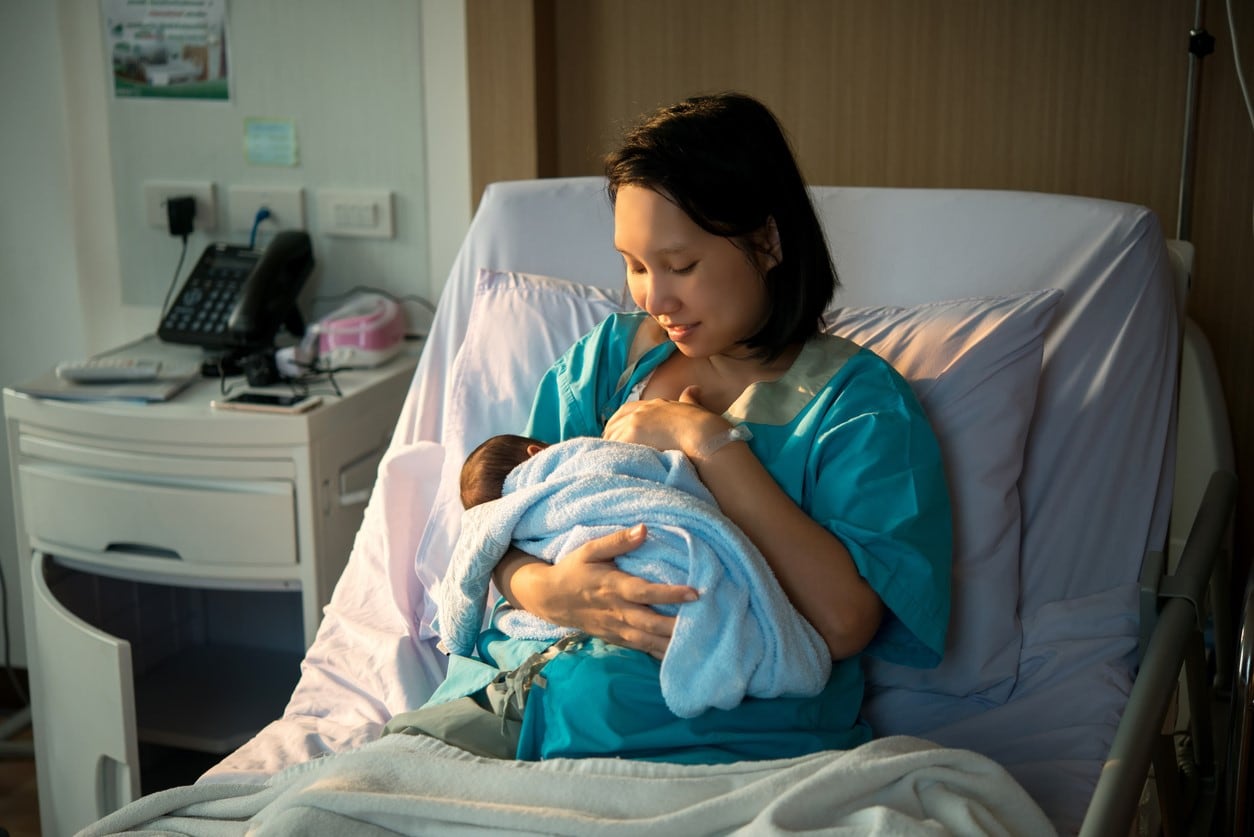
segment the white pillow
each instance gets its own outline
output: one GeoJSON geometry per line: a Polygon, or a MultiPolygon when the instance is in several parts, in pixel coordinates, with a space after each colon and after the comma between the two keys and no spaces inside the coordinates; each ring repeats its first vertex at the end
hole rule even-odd
{"type": "Polygon", "coordinates": [[[478,275],[464,339],[452,364],[450,393],[442,441],[445,455],[440,487],[417,553],[417,571],[425,593],[420,636],[430,637],[435,604],[430,594],[445,572],[459,528],[462,509],[459,490],[459,471],[467,455],[488,436],[503,432],[521,433],[525,428],[541,376],[574,341],[615,310],[623,310],[623,295],[561,279],[482,269],[478,275]]]}
{"type": "MultiPolygon", "coordinates": [[[[829,315],[829,330],[859,342],[889,360],[911,383],[933,423],[946,459],[955,510],[955,568],[954,605],[946,657],[938,669],[921,670],[875,663],[871,671],[873,683],[961,695],[983,691],[990,700],[1004,700],[1015,680],[1020,642],[1018,603],[1020,514],[1017,483],[1039,375],[1043,334],[1061,293],[1050,290],[1016,296],[955,300],[908,308],[840,309],[829,315]]],[[[436,504],[419,552],[419,574],[426,588],[437,583],[447,564],[462,513],[456,476],[465,457],[480,441],[498,432],[519,432],[525,427],[538,379],[567,347],[609,313],[625,309],[620,296],[596,287],[548,277],[484,270],[479,273],[465,339],[452,368],[452,397],[444,435],[445,465],[436,504]]],[[[429,602],[421,622],[428,627],[432,614],[429,602]]]]}
{"type": "Polygon", "coordinates": [[[526,425],[540,377],[581,336],[614,311],[624,310],[623,295],[566,280],[511,272],[479,270],[465,337],[453,364],[453,398],[446,421],[445,449],[459,464],[481,441],[498,432],[521,432],[526,425]],[[462,449],[450,447],[450,439],[464,442],[462,449]]]}
{"type": "Polygon", "coordinates": [[[829,318],[829,330],[872,350],[891,363],[911,384],[935,430],[946,464],[954,518],[954,552],[951,618],[944,659],[935,669],[920,670],[872,660],[869,672],[872,686],[895,686],[960,696],[975,693],[999,703],[1008,698],[1017,676],[1021,637],[1018,609],[1021,514],[1018,481],[1040,373],[1044,334],[1062,293],[1055,289],[1013,296],[959,299],[903,308],[891,307],[836,310],[829,318]]]}

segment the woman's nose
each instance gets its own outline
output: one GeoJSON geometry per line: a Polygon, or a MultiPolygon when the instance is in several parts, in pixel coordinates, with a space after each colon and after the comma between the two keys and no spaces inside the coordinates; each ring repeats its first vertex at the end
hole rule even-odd
{"type": "Polygon", "coordinates": [[[652,316],[673,313],[678,307],[678,300],[669,284],[665,281],[658,278],[655,273],[650,272],[644,277],[643,286],[643,309],[652,316]]]}

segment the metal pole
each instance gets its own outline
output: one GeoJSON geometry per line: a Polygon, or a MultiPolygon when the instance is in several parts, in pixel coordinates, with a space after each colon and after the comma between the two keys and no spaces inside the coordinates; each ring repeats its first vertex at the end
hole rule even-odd
{"type": "Polygon", "coordinates": [[[1203,0],[1196,0],[1193,26],[1189,34],[1189,56],[1181,166],[1178,196],[1176,239],[1190,241],[1191,229],[1192,199],[1197,113],[1197,101],[1201,78],[1201,60],[1214,51],[1215,38],[1202,27],[1203,0]]]}

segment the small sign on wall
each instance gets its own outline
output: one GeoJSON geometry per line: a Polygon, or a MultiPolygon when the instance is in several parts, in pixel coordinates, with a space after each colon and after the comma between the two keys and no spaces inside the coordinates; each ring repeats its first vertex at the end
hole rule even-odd
{"type": "Polygon", "coordinates": [[[295,125],[291,119],[250,118],[244,120],[244,143],[246,160],[249,165],[282,166],[292,167],[298,165],[298,152],[295,125]]]}
{"type": "Polygon", "coordinates": [[[230,99],[226,9],[226,0],[101,0],[114,95],[120,98],[164,98],[224,101],[230,99]]]}

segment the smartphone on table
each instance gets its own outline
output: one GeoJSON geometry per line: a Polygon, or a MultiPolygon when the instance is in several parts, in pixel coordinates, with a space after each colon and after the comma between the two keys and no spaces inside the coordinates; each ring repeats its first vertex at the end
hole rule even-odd
{"type": "Polygon", "coordinates": [[[244,392],[224,399],[211,402],[211,406],[216,409],[289,414],[303,413],[319,405],[322,400],[321,396],[257,392],[244,392]]]}

